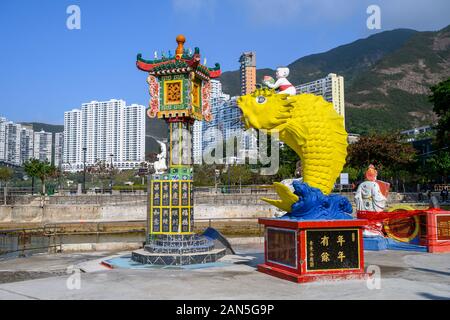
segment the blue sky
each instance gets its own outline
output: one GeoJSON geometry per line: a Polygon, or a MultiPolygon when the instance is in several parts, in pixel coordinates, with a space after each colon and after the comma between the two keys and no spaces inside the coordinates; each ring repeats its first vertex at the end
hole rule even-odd
{"type": "Polygon", "coordinates": [[[135,68],[136,53],[143,53],[144,58],[152,58],[155,50],[173,51],[176,47],[175,36],[183,32],[187,39],[186,47],[199,47],[208,64],[221,63],[223,71],[238,70],[238,58],[242,51],[256,50],[258,67],[274,67],[288,64],[305,55],[322,52],[380,31],[402,28],[412,28],[418,30],[438,30],[450,24],[450,1],[446,0],[278,0],[102,0],[0,0],[0,114],[13,121],[37,121],[58,124],[62,124],[64,111],[79,107],[81,103],[93,100],[125,99],[129,103],[147,104],[148,98],[146,75],[135,68]],[[372,3],[381,7],[382,30],[368,30],[366,26],[367,15],[366,10],[372,3]],[[81,8],[81,30],[70,30],[66,28],[67,7],[73,4],[81,8]]]}

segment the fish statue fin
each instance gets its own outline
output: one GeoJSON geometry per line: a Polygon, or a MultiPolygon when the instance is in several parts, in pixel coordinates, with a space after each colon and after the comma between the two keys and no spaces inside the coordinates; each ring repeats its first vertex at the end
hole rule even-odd
{"type": "Polygon", "coordinates": [[[294,150],[297,154],[301,154],[301,148],[305,143],[307,139],[307,130],[302,126],[296,125],[288,121],[283,127],[284,130],[280,131],[280,140],[284,141],[288,146],[294,150]]]}
{"type": "Polygon", "coordinates": [[[287,186],[281,183],[275,182],[273,185],[278,195],[281,199],[282,200],[278,200],[265,198],[260,199],[268,203],[277,207],[282,210],[287,212],[291,212],[291,208],[293,204],[297,202],[300,198],[292,192],[287,186]]]}

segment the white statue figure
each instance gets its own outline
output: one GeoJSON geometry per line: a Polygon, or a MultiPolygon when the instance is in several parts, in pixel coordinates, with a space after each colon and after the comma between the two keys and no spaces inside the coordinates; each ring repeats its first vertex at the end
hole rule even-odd
{"type": "Polygon", "coordinates": [[[278,93],[283,94],[296,95],[296,91],[295,87],[286,79],[288,78],[290,72],[288,67],[278,67],[276,71],[276,76],[277,80],[274,84],[273,81],[270,81],[271,78],[269,77],[265,78],[264,83],[270,88],[279,90],[278,93]]]}
{"type": "Polygon", "coordinates": [[[157,174],[161,174],[165,172],[165,170],[167,170],[166,158],[167,156],[167,148],[165,144],[159,141],[158,142],[161,148],[161,153],[157,155],[157,159],[158,159],[154,164],[155,173],[157,174]]]}
{"type": "MultiPolygon", "coordinates": [[[[377,180],[377,171],[371,163],[365,174],[366,181],[360,184],[355,195],[355,199],[357,211],[382,212],[386,206],[387,202],[387,198],[390,186],[389,183],[377,180]]],[[[363,233],[365,237],[371,237],[384,236],[383,231],[383,224],[381,221],[377,221],[365,227],[363,233]]]]}
{"type": "Polygon", "coordinates": [[[387,200],[385,196],[381,193],[380,187],[378,183],[373,181],[366,181],[361,183],[358,188],[356,192],[355,199],[357,210],[361,211],[382,212],[386,206],[386,202],[387,200]]]}
{"type": "Polygon", "coordinates": [[[371,163],[365,174],[366,181],[360,184],[356,192],[355,197],[356,206],[358,211],[382,212],[386,206],[387,198],[386,198],[389,188],[389,184],[385,183],[381,181],[377,181],[377,171],[371,163]],[[380,185],[384,187],[384,192],[381,190],[380,185]]]}

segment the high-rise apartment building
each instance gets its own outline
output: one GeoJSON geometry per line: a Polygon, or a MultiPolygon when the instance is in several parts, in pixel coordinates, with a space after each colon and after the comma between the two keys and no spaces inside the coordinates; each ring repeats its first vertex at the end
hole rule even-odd
{"type": "MultiPolygon", "coordinates": [[[[193,129],[193,160],[195,164],[202,164],[203,146],[203,127],[208,128],[217,125],[217,115],[218,105],[225,101],[229,100],[230,96],[222,92],[222,85],[220,81],[215,79],[211,79],[210,82],[211,89],[210,102],[212,113],[212,121],[209,123],[205,123],[201,121],[195,121],[193,129]]],[[[207,139],[209,137],[204,137],[207,139]]]]}
{"type": "Polygon", "coordinates": [[[20,140],[21,138],[20,146],[21,144],[21,163],[22,165],[25,161],[29,160],[34,157],[34,132],[31,126],[28,126],[22,125],[21,135],[20,140]]]}
{"type": "Polygon", "coordinates": [[[121,154],[123,145],[122,136],[122,123],[123,109],[127,106],[124,100],[111,100],[102,102],[96,101],[82,104],[81,110],[82,112],[82,123],[81,148],[87,148],[86,159],[86,164],[95,164],[98,160],[109,161],[117,162],[121,158],[121,154]]]}
{"type": "Polygon", "coordinates": [[[99,161],[112,162],[115,168],[122,169],[131,169],[139,167],[145,159],[145,106],[137,105],[126,106],[126,101],[113,99],[108,101],[94,101],[82,104],[81,109],[76,109],[65,113],[63,166],[63,170],[74,171],[83,170],[84,162],[88,165],[94,165],[99,161]]]}
{"type": "Polygon", "coordinates": [[[22,125],[14,123],[3,118],[3,119],[0,123],[0,160],[14,165],[22,165],[21,152],[21,137],[22,125]]]}
{"type": "Polygon", "coordinates": [[[237,104],[237,96],[229,99],[218,100],[211,105],[212,109],[212,121],[207,123],[203,123],[203,129],[202,152],[210,152],[211,148],[216,148],[217,144],[223,143],[223,162],[228,164],[233,163],[243,163],[247,157],[252,158],[257,157],[257,138],[254,130],[245,130],[244,126],[241,120],[242,112],[237,104]],[[237,153],[233,151],[233,154],[227,154],[226,145],[232,140],[236,143],[237,149],[237,153]]]}
{"type": "Polygon", "coordinates": [[[53,157],[52,133],[43,131],[38,132],[34,132],[32,125],[19,124],[9,121],[5,117],[0,117],[0,161],[19,166],[23,165],[28,160],[34,158],[43,161],[47,161],[52,163],[53,157]]]}
{"type": "Polygon", "coordinates": [[[331,72],[327,77],[297,86],[296,85],[297,94],[306,93],[310,93],[322,96],[327,101],[333,103],[334,108],[338,114],[340,114],[344,119],[345,124],[345,106],[344,83],[344,77],[337,75],[331,72]]]}
{"type": "Polygon", "coordinates": [[[133,104],[123,109],[123,127],[122,131],[123,137],[122,139],[123,143],[121,153],[121,158],[127,161],[141,162],[145,160],[145,116],[145,108],[141,105],[133,104]]]}
{"type": "Polygon", "coordinates": [[[64,134],[65,133],[61,132],[59,133],[55,133],[54,146],[54,165],[59,168],[62,166],[63,161],[64,141],[64,134]]]}
{"type": "Polygon", "coordinates": [[[194,164],[201,164],[202,162],[202,132],[203,122],[201,121],[196,121],[194,122],[193,131],[193,160],[194,164]]]}
{"type": "Polygon", "coordinates": [[[68,164],[64,169],[72,168],[75,170],[82,170],[82,157],[81,134],[82,130],[81,121],[81,110],[74,109],[64,113],[64,129],[63,164],[68,164]]]}
{"type": "Polygon", "coordinates": [[[38,132],[34,132],[34,137],[33,158],[43,162],[45,161],[51,163],[52,163],[53,159],[52,158],[52,133],[46,132],[42,130],[42,131],[38,132]]]}
{"type": "Polygon", "coordinates": [[[241,95],[249,94],[255,91],[256,87],[256,52],[244,52],[240,57],[239,61],[240,63],[240,77],[241,91],[241,95]]]}
{"type": "MultiPolygon", "coordinates": [[[[209,122],[196,123],[194,126],[194,163],[201,163],[204,152],[208,152],[219,144],[224,144],[223,153],[223,159],[224,163],[241,163],[245,161],[246,157],[256,157],[257,153],[257,140],[254,130],[246,131],[241,120],[242,112],[237,105],[237,97],[230,98],[230,95],[222,93],[222,83],[218,80],[211,80],[211,108],[212,120],[209,122]],[[226,143],[232,139],[237,143],[237,149],[238,153],[226,154],[226,143]]],[[[240,57],[242,62],[244,55],[249,56],[248,66],[255,69],[252,76],[255,80],[248,81],[248,86],[243,93],[252,92],[256,87],[256,64],[254,53],[247,53],[240,57]]],[[[247,75],[251,75],[250,71],[247,75]]]]}
{"type": "Polygon", "coordinates": [[[7,122],[6,118],[2,117],[0,117],[0,161],[5,161],[6,155],[6,148],[5,150],[6,144],[6,122],[7,122]]]}

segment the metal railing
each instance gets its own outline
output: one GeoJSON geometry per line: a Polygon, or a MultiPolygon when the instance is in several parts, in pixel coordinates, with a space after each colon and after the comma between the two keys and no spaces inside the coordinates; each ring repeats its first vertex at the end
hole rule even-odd
{"type": "MultiPolygon", "coordinates": [[[[6,188],[0,188],[0,205],[25,205],[38,202],[42,205],[51,204],[72,204],[76,205],[85,204],[96,204],[100,205],[107,204],[121,204],[128,203],[141,204],[147,201],[147,197],[146,190],[134,189],[127,188],[123,189],[96,189],[96,192],[89,191],[85,194],[79,194],[75,189],[57,189],[51,196],[43,196],[36,192],[32,196],[31,188],[16,188],[8,187],[6,188]]],[[[195,187],[194,190],[198,197],[210,195],[253,194],[266,194],[274,192],[269,186],[218,186],[217,188],[213,187],[195,187]]]]}

